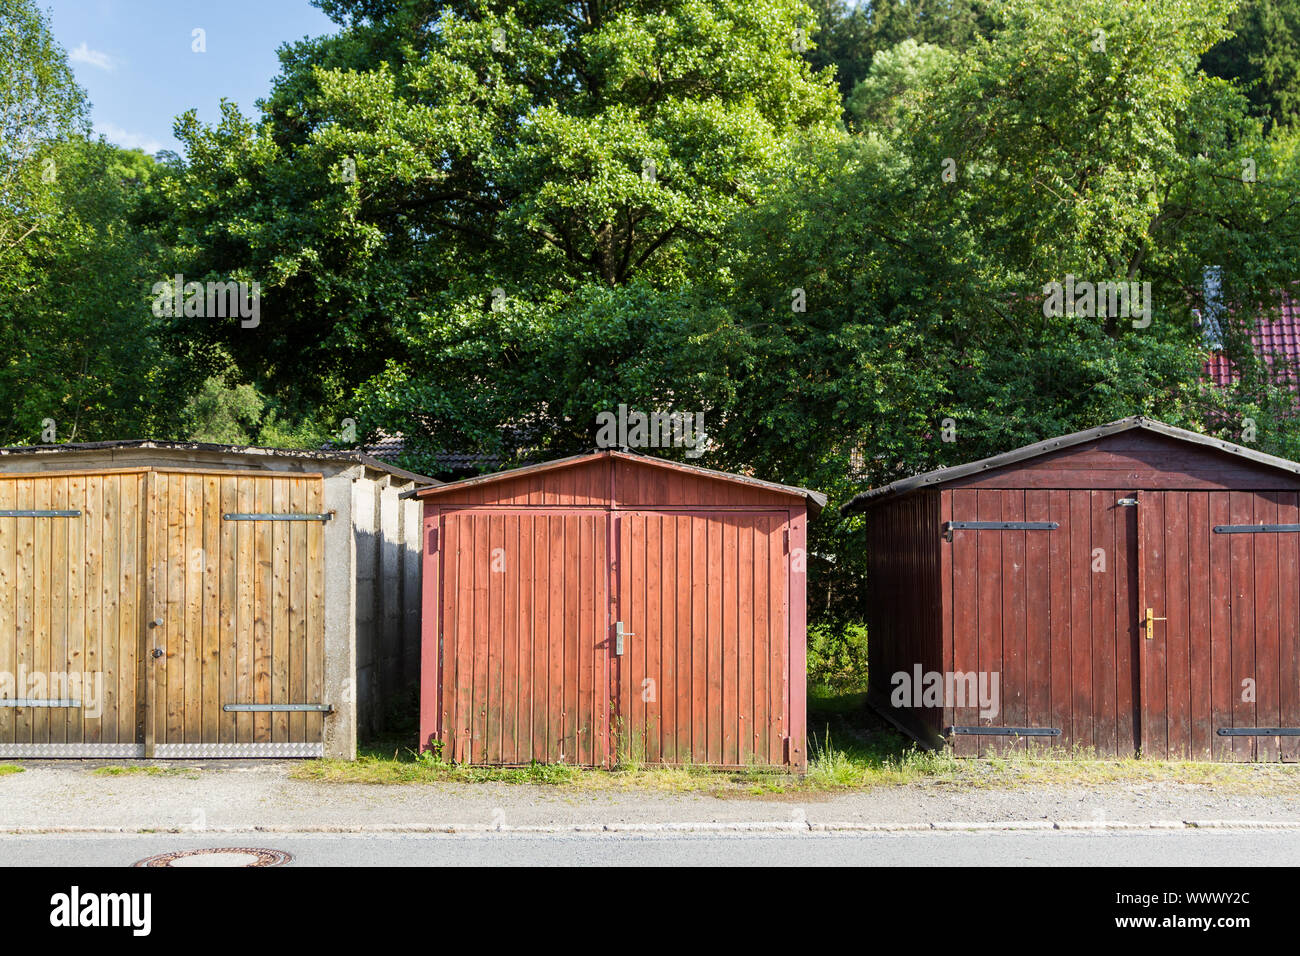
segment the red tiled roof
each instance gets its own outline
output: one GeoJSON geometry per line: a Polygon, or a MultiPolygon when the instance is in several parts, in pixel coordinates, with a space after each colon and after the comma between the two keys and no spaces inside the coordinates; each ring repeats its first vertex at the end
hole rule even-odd
{"type": "MultiPolygon", "coordinates": [[[[1252,332],[1252,340],[1256,354],[1262,357],[1271,370],[1278,365],[1283,366],[1270,376],[1275,383],[1288,379],[1294,379],[1295,369],[1300,361],[1300,300],[1289,298],[1283,301],[1279,314],[1276,318],[1260,320],[1252,332]]],[[[1221,350],[1212,354],[1204,365],[1204,377],[1217,386],[1226,387],[1234,382],[1236,375],[1233,365],[1221,350]]]]}

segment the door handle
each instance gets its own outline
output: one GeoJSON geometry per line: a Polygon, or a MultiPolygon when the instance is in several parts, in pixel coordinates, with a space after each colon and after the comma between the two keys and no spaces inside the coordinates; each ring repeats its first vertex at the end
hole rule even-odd
{"type": "Polygon", "coordinates": [[[155,647],[152,651],[152,658],[157,659],[164,655],[164,651],[160,648],[155,647]]]}
{"type": "Polygon", "coordinates": [[[1146,623],[1146,640],[1152,640],[1154,636],[1154,621],[1167,621],[1167,617],[1158,617],[1154,616],[1154,609],[1149,607],[1146,610],[1145,625],[1146,623]]]}
{"type": "Polygon", "coordinates": [[[624,637],[636,636],[630,632],[625,632],[623,622],[617,621],[615,627],[615,656],[621,656],[624,652],[624,637]]]}

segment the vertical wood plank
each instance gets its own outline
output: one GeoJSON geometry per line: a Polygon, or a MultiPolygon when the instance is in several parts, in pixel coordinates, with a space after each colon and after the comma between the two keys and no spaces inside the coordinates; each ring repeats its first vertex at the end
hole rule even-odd
{"type": "MultiPolygon", "coordinates": [[[[255,702],[256,633],[258,629],[258,569],[256,543],[257,531],[255,522],[237,521],[237,576],[235,702],[244,704],[255,702]]],[[[256,483],[253,477],[241,477],[237,479],[238,512],[253,513],[258,506],[256,483]]],[[[237,743],[250,743],[254,741],[254,722],[252,712],[238,712],[235,723],[237,743]]]]}
{"type": "Polygon", "coordinates": [[[202,713],[203,697],[201,663],[202,649],[204,566],[207,559],[203,549],[203,478],[198,475],[186,475],[181,479],[184,489],[184,510],[181,516],[185,546],[183,551],[171,559],[182,563],[185,594],[182,651],[184,663],[184,689],[182,701],[182,742],[198,744],[202,741],[202,713]]]}
{"type": "Polygon", "coordinates": [[[199,680],[201,688],[201,715],[198,739],[206,743],[219,743],[223,701],[221,678],[220,574],[221,564],[220,538],[222,521],[220,507],[220,479],[216,476],[202,476],[201,546],[202,551],[201,576],[201,658],[199,680]]]}
{"type": "MultiPolygon", "coordinates": [[[[1300,536],[1293,534],[1279,535],[1277,575],[1278,598],[1277,605],[1278,616],[1279,694],[1280,726],[1300,727],[1300,536]]],[[[1300,523],[1300,497],[1294,492],[1278,492],[1278,523],[1293,524],[1300,523]]],[[[1279,758],[1289,763],[1300,760],[1300,737],[1285,737],[1280,740],[1279,758]]]]}
{"type": "MultiPolygon", "coordinates": [[[[1255,702],[1242,692],[1246,681],[1257,681],[1255,649],[1255,543],[1252,539],[1258,535],[1230,534],[1231,576],[1232,597],[1230,608],[1232,679],[1232,710],[1234,727],[1257,727],[1255,702]]],[[[1229,492],[1229,506],[1232,524],[1251,524],[1254,517],[1253,497],[1250,492],[1229,492]]],[[[1255,741],[1248,737],[1233,737],[1232,741],[1233,759],[1243,761],[1255,759],[1255,741]]]]}
{"type": "MultiPolygon", "coordinates": [[[[221,520],[218,539],[220,659],[218,703],[219,709],[228,703],[240,703],[237,679],[238,657],[238,577],[239,573],[238,536],[239,522],[221,520]]],[[[220,480],[220,495],[219,508],[221,514],[239,512],[238,478],[224,475],[220,480]]],[[[221,743],[233,743],[237,741],[235,713],[220,710],[217,741],[221,743]]]]}
{"type": "MultiPolygon", "coordinates": [[[[1257,726],[1272,727],[1281,725],[1281,689],[1278,682],[1281,665],[1278,648],[1279,596],[1277,582],[1278,552],[1280,533],[1260,533],[1247,536],[1254,538],[1255,552],[1255,666],[1257,678],[1255,707],[1257,726]]],[[[1254,524],[1278,524],[1277,495],[1267,492],[1253,494],[1254,524]]],[[[1273,736],[1263,736],[1256,739],[1256,759],[1275,762],[1280,758],[1279,739],[1273,736]]]]}
{"type": "MultiPolygon", "coordinates": [[[[1211,747],[1216,760],[1233,760],[1233,740],[1217,735],[1218,728],[1232,726],[1234,706],[1233,670],[1231,637],[1232,621],[1230,606],[1232,591],[1232,535],[1209,534],[1209,559],[1212,587],[1210,591],[1210,621],[1212,717],[1211,747]]],[[[1229,492],[1209,492],[1210,526],[1230,524],[1231,520],[1229,492]]]]}
{"type": "Polygon", "coordinates": [[[118,743],[117,694],[117,682],[121,665],[119,649],[122,639],[119,629],[122,600],[122,482],[130,479],[119,474],[104,475],[103,551],[101,665],[100,678],[105,698],[100,701],[99,730],[101,742],[118,743]]]}
{"type": "MultiPolygon", "coordinates": [[[[15,676],[15,685],[11,693],[14,698],[23,694],[23,689],[16,686],[17,678],[18,633],[16,617],[17,595],[17,517],[0,517],[0,670],[15,676]]],[[[15,708],[0,707],[0,742],[15,743],[15,708]]],[[[0,510],[15,510],[17,483],[16,479],[0,477],[0,510]]]]}
{"type": "MultiPolygon", "coordinates": [[[[1025,574],[1026,636],[1027,647],[1024,675],[1027,687],[1026,716],[1027,726],[1052,726],[1051,704],[1050,631],[1051,622],[1049,550],[1051,539],[1059,535],[1058,531],[1026,532],[1025,574]]],[[[1025,493],[1025,520],[1031,522],[1050,522],[1050,505],[1048,491],[1030,490],[1025,493]]],[[[941,572],[940,585],[942,590],[948,575],[941,572]]]]}
{"type": "MultiPolygon", "coordinates": [[[[271,599],[273,603],[270,658],[271,702],[277,704],[290,704],[288,664],[291,638],[290,589],[291,562],[290,543],[290,522],[274,521],[268,523],[272,536],[272,586],[271,599]]],[[[285,513],[290,510],[289,479],[278,477],[272,480],[272,512],[285,513]]],[[[289,732],[289,715],[283,711],[271,714],[271,741],[276,742],[287,741],[289,732]]]]}
{"type": "MultiPolygon", "coordinates": [[[[1000,711],[992,722],[1024,727],[1028,723],[1026,645],[1027,641],[1026,576],[1027,530],[999,531],[1003,556],[1001,621],[1003,633],[1003,650],[1002,671],[999,676],[1000,694],[1000,711]]],[[[1025,497],[1023,490],[1010,490],[1002,493],[1004,521],[1024,521],[1025,497]]],[[[1004,750],[1024,752],[1028,749],[1026,739],[1008,738],[1003,744],[1004,750]]],[[[917,659],[922,661],[923,655],[917,653],[917,659]]]]}
{"type": "Polygon", "coordinates": [[[120,593],[118,634],[119,661],[116,680],[117,700],[115,707],[118,742],[139,742],[141,664],[138,654],[140,622],[144,609],[141,576],[144,539],[141,529],[141,493],[144,480],[139,473],[122,476],[121,490],[122,510],[119,521],[120,535],[120,593]]]}
{"type": "MultiPolygon", "coordinates": [[[[40,683],[33,686],[30,696],[47,699],[61,695],[61,689],[52,683],[53,637],[51,623],[51,582],[52,522],[56,519],[38,518],[33,520],[33,614],[31,676],[39,678],[40,683]]],[[[32,738],[34,743],[45,743],[50,741],[50,709],[46,707],[33,708],[32,721],[32,738]]],[[[38,478],[33,481],[34,508],[47,511],[50,507],[51,486],[49,478],[38,478]]]]}
{"type": "Polygon", "coordinates": [[[1210,634],[1210,596],[1214,586],[1209,574],[1209,495],[1203,492],[1192,492],[1187,495],[1187,588],[1189,605],[1187,611],[1189,659],[1189,749],[1193,759],[1202,760],[1210,759],[1212,754],[1212,668],[1210,634]]]}
{"type": "MultiPolygon", "coordinates": [[[[86,526],[87,530],[86,613],[84,668],[89,673],[103,673],[104,622],[104,584],[105,572],[104,549],[105,516],[104,511],[104,476],[92,475],[87,479],[86,526]]],[[[102,743],[103,716],[90,717],[83,710],[82,717],[85,743],[102,743]]]]}

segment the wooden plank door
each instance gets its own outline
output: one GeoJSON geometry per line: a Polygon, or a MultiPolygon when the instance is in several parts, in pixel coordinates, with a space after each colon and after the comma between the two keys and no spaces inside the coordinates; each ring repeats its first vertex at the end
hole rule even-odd
{"type": "Polygon", "coordinates": [[[957,523],[948,542],[952,608],[951,667],[954,687],[965,689],[945,703],[959,732],[952,735],[954,752],[962,756],[1057,747],[1088,754],[1129,756],[1135,752],[1136,652],[1136,520],[1121,491],[1079,489],[953,489],[950,519],[957,523]]]}
{"type": "Polygon", "coordinates": [[[248,756],[319,756],[323,751],[323,647],[324,641],[323,478],[313,475],[241,475],[159,471],[152,475],[147,547],[149,556],[147,647],[143,656],[148,690],[145,743],[147,753],[161,757],[248,756]]]}
{"type": "Polygon", "coordinates": [[[614,654],[610,670],[616,710],[617,756],[625,760],[734,767],[785,764],[789,759],[789,586],[785,548],[787,512],[625,512],[617,515],[617,598],[614,626],[621,622],[626,635],[622,654],[614,654]]]}
{"type": "Polygon", "coordinates": [[[142,566],[140,523],[143,513],[144,477],[142,470],[99,473],[0,477],[0,517],[0,756],[139,756],[138,608],[142,566]]]}
{"type": "Polygon", "coordinates": [[[437,524],[439,650],[436,674],[424,677],[437,692],[438,707],[429,726],[446,759],[461,763],[524,765],[532,762],[603,766],[609,763],[608,612],[608,513],[589,509],[470,509],[442,511],[437,524]]]}
{"type": "Polygon", "coordinates": [[[1296,760],[1300,738],[1266,730],[1300,730],[1300,534],[1300,500],[1294,491],[1165,491],[1140,494],[1142,725],[1142,754],[1170,759],[1296,760]]]}

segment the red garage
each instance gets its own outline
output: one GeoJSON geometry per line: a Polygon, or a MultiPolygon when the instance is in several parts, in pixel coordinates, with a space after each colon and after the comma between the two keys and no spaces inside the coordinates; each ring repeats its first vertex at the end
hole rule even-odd
{"type": "Polygon", "coordinates": [[[603,451],[419,490],[424,505],[423,653],[421,683],[421,745],[457,762],[509,765],[537,762],[608,766],[622,760],[729,767],[805,766],[805,538],[808,513],[817,514],[826,500],[816,492],[618,451],[603,451]]]}
{"type": "Polygon", "coordinates": [[[1300,755],[1300,465],[1138,416],[858,494],[843,510],[865,514],[868,558],[871,697],[873,704],[925,743],[949,743],[959,755],[1045,744],[1110,755],[1233,760],[1296,760],[1300,755]]]}

